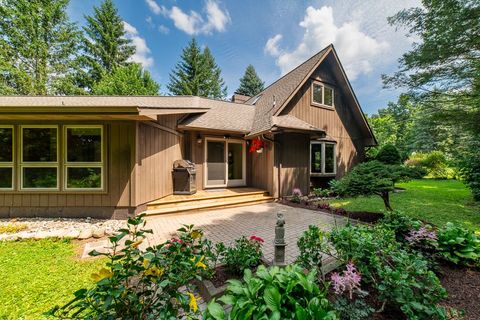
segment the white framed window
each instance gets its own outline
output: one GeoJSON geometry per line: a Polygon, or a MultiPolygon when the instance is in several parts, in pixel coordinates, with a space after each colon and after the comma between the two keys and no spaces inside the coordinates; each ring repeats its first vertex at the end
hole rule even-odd
{"type": "Polygon", "coordinates": [[[313,82],[312,85],[312,104],[314,105],[325,106],[330,108],[334,108],[334,91],[333,87],[324,84],[319,82],[313,82]]]}
{"type": "Polygon", "coordinates": [[[14,126],[1,125],[0,128],[0,190],[14,190],[14,126]]]}
{"type": "Polygon", "coordinates": [[[58,125],[22,125],[20,128],[20,149],[21,153],[20,158],[20,163],[21,189],[26,190],[59,190],[59,168],[58,145],[58,125]]]}
{"type": "Polygon", "coordinates": [[[336,160],[336,144],[332,142],[316,141],[311,141],[310,146],[310,174],[313,176],[321,176],[336,175],[336,169],[337,165],[336,160]]]}
{"type": "Polygon", "coordinates": [[[104,190],[104,130],[102,125],[68,125],[64,127],[64,157],[65,161],[64,168],[64,186],[65,190],[104,190]]]}

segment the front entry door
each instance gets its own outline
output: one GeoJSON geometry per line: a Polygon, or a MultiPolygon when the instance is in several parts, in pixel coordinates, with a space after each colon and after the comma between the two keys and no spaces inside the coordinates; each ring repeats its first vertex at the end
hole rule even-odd
{"type": "Polygon", "coordinates": [[[232,139],[206,138],[205,149],[205,187],[224,187],[245,186],[246,157],[245,152],[245,141],[232,139]]]}

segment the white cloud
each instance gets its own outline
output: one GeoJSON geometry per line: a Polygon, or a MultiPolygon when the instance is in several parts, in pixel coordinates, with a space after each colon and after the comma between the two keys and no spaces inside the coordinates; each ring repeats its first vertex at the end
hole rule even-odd
{"type": "MultiPolygon", "coordinates": [[[[170,10],[164,7],[158,7],[158,13],[161,13],[172,20],[176,28],[190,35],[206,34],[210,34],[215,31],[220,32],[224,32],[227,26],[231,21],[229,13],[226,9],[222,10],[217,2],[213,0],[206,0],[204,4],[203,10],[205,14],[203,16],[199,13],[193,10],[186,12],[177,6],[173,6],[170,10]]],[[[150,2],[154,0],[146,0],[150,2]]]]}
{"type": "Polygon", "coordinates": [[[303,19],[299,24],[304,30],[303,38],[296,48],[291,51],[281,49],[278,45],[282,35],[277,35],[266,42],[265,51],[271,55],[277,58],[276,63],[280,67],[282,74],[286,73],[318,51],[330,44],[333,43],[337,51],[349,77],[352,80],[356,79],[360,74],[367,74],[373,70],[376,59],[387,52],[389,48],[389,44],[385,41],[380,41],[372,37],[361,31],[358,24],[353,21],[348,21],[338,26],[334,20],[332,7],[324,6],[319,9],[310,6],[306,9],[306,13],[303,19]]]}
{"type": "Polygon", "coordinates": [[[162,12],[162,8],[153,0],[146,0],[146,2],[148,6],[153,13],[158,15],[159,14],[162,12]]]}
{"type": "Polygon", "coordinates": [[[163,25],[159,25],[158,28],[159,32],[163,34],[168,34],[170,31],[171,30],[167,27],[163,25]]]}
{"type": "Polygon", "coordinates": [[[154,60],[150,55],[151,52],[147,45],[145,39],[140,36],[137,29],[133,26],[125,21],[123,21],[124,27],[126,34],[126,38],[131,40],[133,45],[136,47],[136,51],[134,55],[130,59],[131,61],[139,63],[145,68],[152,66],[154,62],[154,60]]]}
{"type": "Polygon", "coordinates": [[[278,46],[279,41],[284,37],[280,34],[278,34],[273,37],[269,39],[268,40],[265,46],[264,51],[269,54],[273,56],[279,56],[280,54],[280,50],[278,46]]]}

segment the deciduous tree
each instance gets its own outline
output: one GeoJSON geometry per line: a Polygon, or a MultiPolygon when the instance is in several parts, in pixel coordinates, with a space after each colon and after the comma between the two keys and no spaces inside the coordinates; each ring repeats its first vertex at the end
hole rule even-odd
{"type": "Polygon", "coordinates": [[[63,93],[67,90],[72,90],[73,86],[67,83],[75,71],[75,56],[78,52],[80,34],[75,24],[70,21],[66,11],[69,0],[52,0],[48,1],[36,0],[2,0],[0,7],[0,89],[3,93],[10,94],[39,95],[63,93]]]}
{"type": "Polygon", "coordinates": [[[141,64],[133,63],[126,66],[117,67],[112,73],[104,75],[100,81],[93,86],[93,93],[97,95],[158,95],[160,87],[160,85],[152,79],[150,73],[147,71],[142,69],[141,64]]]}

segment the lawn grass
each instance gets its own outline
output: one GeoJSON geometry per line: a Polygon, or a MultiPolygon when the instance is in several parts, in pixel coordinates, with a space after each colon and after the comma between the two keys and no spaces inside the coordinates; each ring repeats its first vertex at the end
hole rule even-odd
{"type": "Polygon", "coordinates": [[[98,259],[87,261],[79,261],[76,256],[77,245],[67,240],[46,240],[36,241],[32,240],[15,242],[0,242],[0,266],[1,274],[0,297],[0,319],[45,319],[43,313],[58,304],[62,305],[70,300],[76,290],[93,285],[91,274],[97,271],[104,264],[104,260],[98,259]]]}
{"type": "MultiPolygon", "coordinates": [[[[471,193],[461,181],[453,180],[444,180],[422,179],[397,184],[397,187],[405,188],[405,192],[393,193],[391,196],[391,204],[393,209],[401,211],[410,216],[441,226],[448,222],[453,222],[462,224],[466,227],[473,230],[480,231],[480,204],[475,204],[472,197],[471,193]]],[[[349,211],[357,211],[380,212],[385,211],[382,199],[378,196],[364,197],[340,199],[329,201],[331,206],[336,208],[341,207],[349,211]]]]}

